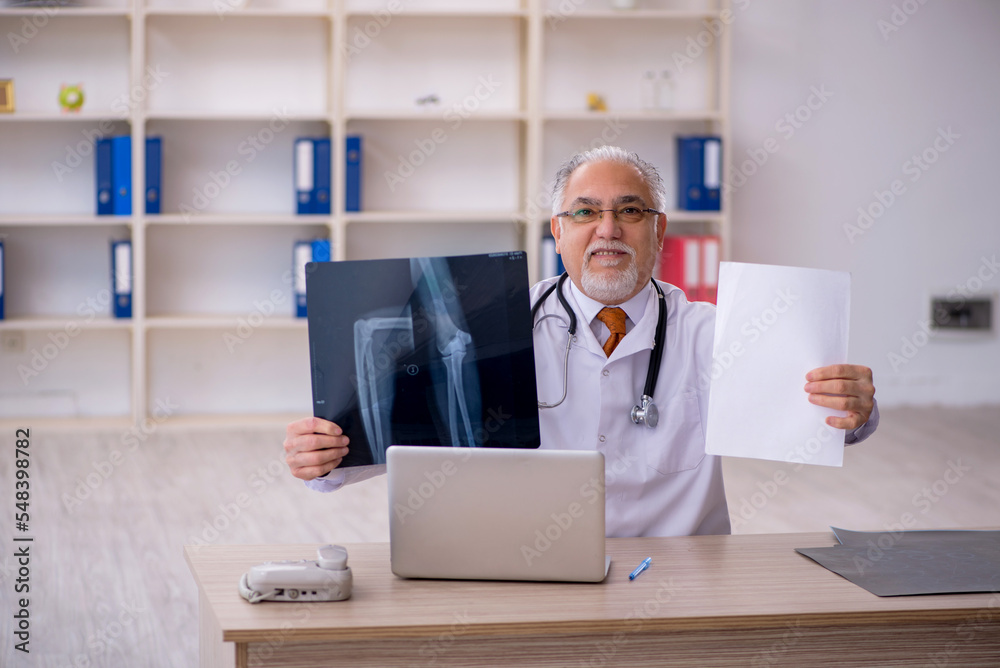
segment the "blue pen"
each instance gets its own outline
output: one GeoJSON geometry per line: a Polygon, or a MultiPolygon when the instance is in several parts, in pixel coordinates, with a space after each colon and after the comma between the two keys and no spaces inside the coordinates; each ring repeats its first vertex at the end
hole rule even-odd
{"type": "Polygon", "coordinates": [[[643,560],[637,568],[630,574],[629,579],[634,580],[640,573],[648,568],[651,562],[651,557],[647,557],[647,558],[643,560]]]}

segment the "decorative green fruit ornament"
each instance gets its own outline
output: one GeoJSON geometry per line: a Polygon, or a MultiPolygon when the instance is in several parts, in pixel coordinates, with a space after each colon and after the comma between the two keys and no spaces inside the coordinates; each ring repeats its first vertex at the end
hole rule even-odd
{"type": "Polygon", "coordinates": [[[64,111],[73,112],[78,112],[81,108],[84,102],[84,94],[81,85],[62,85],[60,91],[58,98],[60,106],[64,111]]]}

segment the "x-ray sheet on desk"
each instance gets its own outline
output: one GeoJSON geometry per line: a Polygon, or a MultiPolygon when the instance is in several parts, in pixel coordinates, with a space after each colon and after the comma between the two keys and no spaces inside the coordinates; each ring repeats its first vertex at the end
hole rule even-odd
{"type": "Polygon", "coordinates": [[[312,263],[307,266],[307,304],[314,415],[337,423],[351,441],[342,467],[386,463],[385,451],[391,445],[537,448],[540,442],[526,262],[523,251],[483,255],[312,263]]]}
{"type": "Polygon", "coordinates": [[[712,454],[834,466],[843,465],[844,430],[825,425],[825,417],[845,413],[811,404],[804,389],[807,372],[819,367],[846,362],[849,324],[850,276],[844,272],[780,266],[724,262],[720,266],[712,368],[707,374],[711,381],[705,451],[712,454]]]}
{"type": "Polygon", "coordinates": [[[861,532],[832,528],[840,544],[831,547],[799,548],[795,550],[831,571],[878,596],[1000,592],[1000,531],[983,531],[961,530],[861,532]]]}

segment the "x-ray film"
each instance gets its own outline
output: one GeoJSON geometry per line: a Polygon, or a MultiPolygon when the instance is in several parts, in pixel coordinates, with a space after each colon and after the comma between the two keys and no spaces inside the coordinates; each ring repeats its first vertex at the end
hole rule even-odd
{"type": "Polygon", "coordinates": [[[537,448],[540,443],[526,261],[523,251],[483,255],[313,263],[307,265],[307,303],[314,414],[339,424],[350,439],[350,450],[341,467],[384,463],[389,445],[537,448]]]}

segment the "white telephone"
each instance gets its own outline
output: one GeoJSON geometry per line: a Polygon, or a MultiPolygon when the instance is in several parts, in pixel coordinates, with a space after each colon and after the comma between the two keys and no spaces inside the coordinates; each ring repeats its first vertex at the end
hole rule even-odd
{"type": "Polygon", "coordinates": [[[344,547],[337,545],[326,545],[318,549],[317,561],[302,560],[266,562],[253,567],[242,576],[239,585],[239,593],[251,603],[266,601],[292,602],[335,601],[350,598],[352,589],[352,573],[347,564],[348,555],[344,547]]]}

